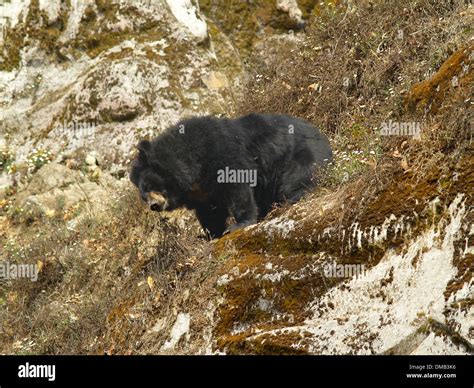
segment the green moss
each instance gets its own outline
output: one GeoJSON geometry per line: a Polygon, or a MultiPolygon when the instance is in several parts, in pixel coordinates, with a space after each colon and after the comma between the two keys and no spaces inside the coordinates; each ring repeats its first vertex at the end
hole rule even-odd
{"type": "MultiPolygon", "coordinates": [[[[214,332],[218,348],[232,353],[284,352],[292,350],[280,342],[280,337],[273,338],[266,343],[254,338],[255,330],[274,330],[303,323],[308,316],[308,306],[318,297],[344,280],[340,278],[327,278],[321,273],[307,270],[315,261],[318,253],[323,252],[338,263],[363,264],[368,270],[379,262],[389,247],[402,249],[407,236],[388,228],[387,239],[377,244],[370,243],[363,238],[360,247],[354,244],[349,251],[347,238],[342,240],[341,233],[323,234],[325,228],[338,222],[341,228],[347,231],[355,220],[350,213],[341,219],[341,214],[332,215],[328,213],[317,219],[295,219],[299,227],[283,238],[277,234],[270,237],[266,233],[257,229],[237,231],[224,237],[214,244],[214,255],[219,256],[233,252],[219,271],[220,275],[232,274],[237,266],[240,275],[218,288],[225,301],[219,306],[217,314],[219,318],[214,332]],[[268,263],[280,271],[286,270],[290,274],[304,272],[302,276],[295,277],[285,276],[273,281],[262,279],[268,263]],[[269,309],[261,310],[258,302],[261,297],[269,301],[269,309]],[[249,327],[235,335],[234,330],[236,326],[249,327]],[[345,252],[341,256],[341,246],[345,252]]],[[[412,174],[398,173],[360,212],[357,220],[363,230],[375,226],[380,226],[392,213],[399,219],[404,216],[405,227],[410,224],[412,237],[417,235],[446,217],[447,207],[460,192],[465,192],[467,184],[474,185],[474,159],[464,155],[458,162],[446,158],[442,168],[435,166],[421,179],[412,174]],[[446,175],[450,175],[455,168],[460,177],[449,185],[439,185],[446,175]],[[436,197],[440,198],[440,205],[435,209],[425,206],[436,197]],[[418,213],[417,217],[413,217],[413,211],[418,213]]],[[[456,261],[461,275],[457,281],[450,282],[445,294],[446,299],[472,277],[472,254],[456,261]]],[[[360,201],[357,196],[345,202],[350,209],[352,201],[360,201]]],[[[382,283],[382,287],[392,281],[390,274],[382,283]]],[[[470,196],[465,206],[472,206],[474,199],[470,196]]]]}
{"type": "Polygon", "coordinates": [[[15,27],[7,31],[2,52],[2,61],[0,64],[0,70],[7,71],[11,71],[18,68],[21,60],[20,53],[25,46],[27,41],[33,39],[38,41],[39,47],[44,50],[47,54],[53,55],[57,54],[62,44],[57,41],[59,37],[66,27],[67,23],[70,4],[70,0],[67,1],[56,21],[52,24],[48,26],[48,17],[45,11],[41,11],[39,7],[39,0],[32,0],[30,4],[25,18],[23,22],[20,21],[15,27]]]}
{"type": "Polygon", "coordinates": [[[449,91],[455,90],[458,86],[467,88],[474,83],[474,72],[471,70],[462,75],[463,66],[471,62],[470,58],[474,48],[474,43],[468,46],[460,49],[455,52],[444,62],[436,73],[429,79],[416,84],[412,88],[405,102],[407,109],[413,112],[417,111],[420,112],[428,111],[433,114],[436,114],[443,104],[449,91]],[[456,85],[452,85],[455,77],[459,77],[456,85]]]}

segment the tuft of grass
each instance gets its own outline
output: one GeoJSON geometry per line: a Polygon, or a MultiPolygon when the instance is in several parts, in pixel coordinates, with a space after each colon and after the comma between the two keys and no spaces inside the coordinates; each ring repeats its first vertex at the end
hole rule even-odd
{"type": "Polygon", "coordinates": [[[49,150],[40,148],[41,149],[34,149],[28,154],[27,159],[28,169],[31,174],[38,170],[43,166],[48,163],[52,161],[53,156],[49,150]]]}
{"type": "Polygon", "coordinates": [[[9,174],[13,173],[14,171],[14,163],[15,157],[13,153],[10,149],[5,148],[1,148],[3,149],[0,149],[0,172],[4,172],[4,171],[9,174]]]}

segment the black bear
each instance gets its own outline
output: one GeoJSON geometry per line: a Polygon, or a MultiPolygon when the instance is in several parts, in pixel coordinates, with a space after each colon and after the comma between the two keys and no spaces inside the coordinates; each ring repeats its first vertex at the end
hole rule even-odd
{"type": "Polygon", "coordinates": [[[138,146],[139,154],[132,164],[130,179],[139,190],[141,197],[153,211],[173,210],[179,207],[194,209],[201,225],[211,238],[221,237],[224,233],[255,223],[269,212],[273,204],[296,201],[317,183],[316,170],[332,160],[332,151],[327,137],[308,122],[284,115],[268,114],[250,114],[237,119],[218,118],[210,116],[190,118],[169,128],[152,141],[142,140],[138,146]],[[226,230],[226,223],[231,213],[237,222],[226,230]]]}

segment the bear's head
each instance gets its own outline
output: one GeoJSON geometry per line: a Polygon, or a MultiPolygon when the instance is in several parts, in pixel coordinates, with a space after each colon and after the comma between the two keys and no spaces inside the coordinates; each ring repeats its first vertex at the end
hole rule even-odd
{"type": "Polygon", "coordinates": [[[137,147],[139,152],[137,158],[133,161],[130,176],[130,180],[139,190],[141,198],[149,206],[151,211],[170,211],[183,206],[183,192],[180,183],[176,177],[176,171],[167,171],[166,167],[159,160],[159,151],[153,148],[151,143],[147,140],[142,140],[137,147]]]}

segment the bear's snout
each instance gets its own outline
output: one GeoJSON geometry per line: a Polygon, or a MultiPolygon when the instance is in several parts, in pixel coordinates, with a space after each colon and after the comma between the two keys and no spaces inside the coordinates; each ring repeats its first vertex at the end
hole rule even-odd
{"type": "Polygon", "coordinates": [[[166,210],[168,203],[165,197],[159,193],[153,192],[152,192],[148,194],[148,198],[147,202],[150,208],[150,210],[155,211],[161,211],[166,210]]]}

